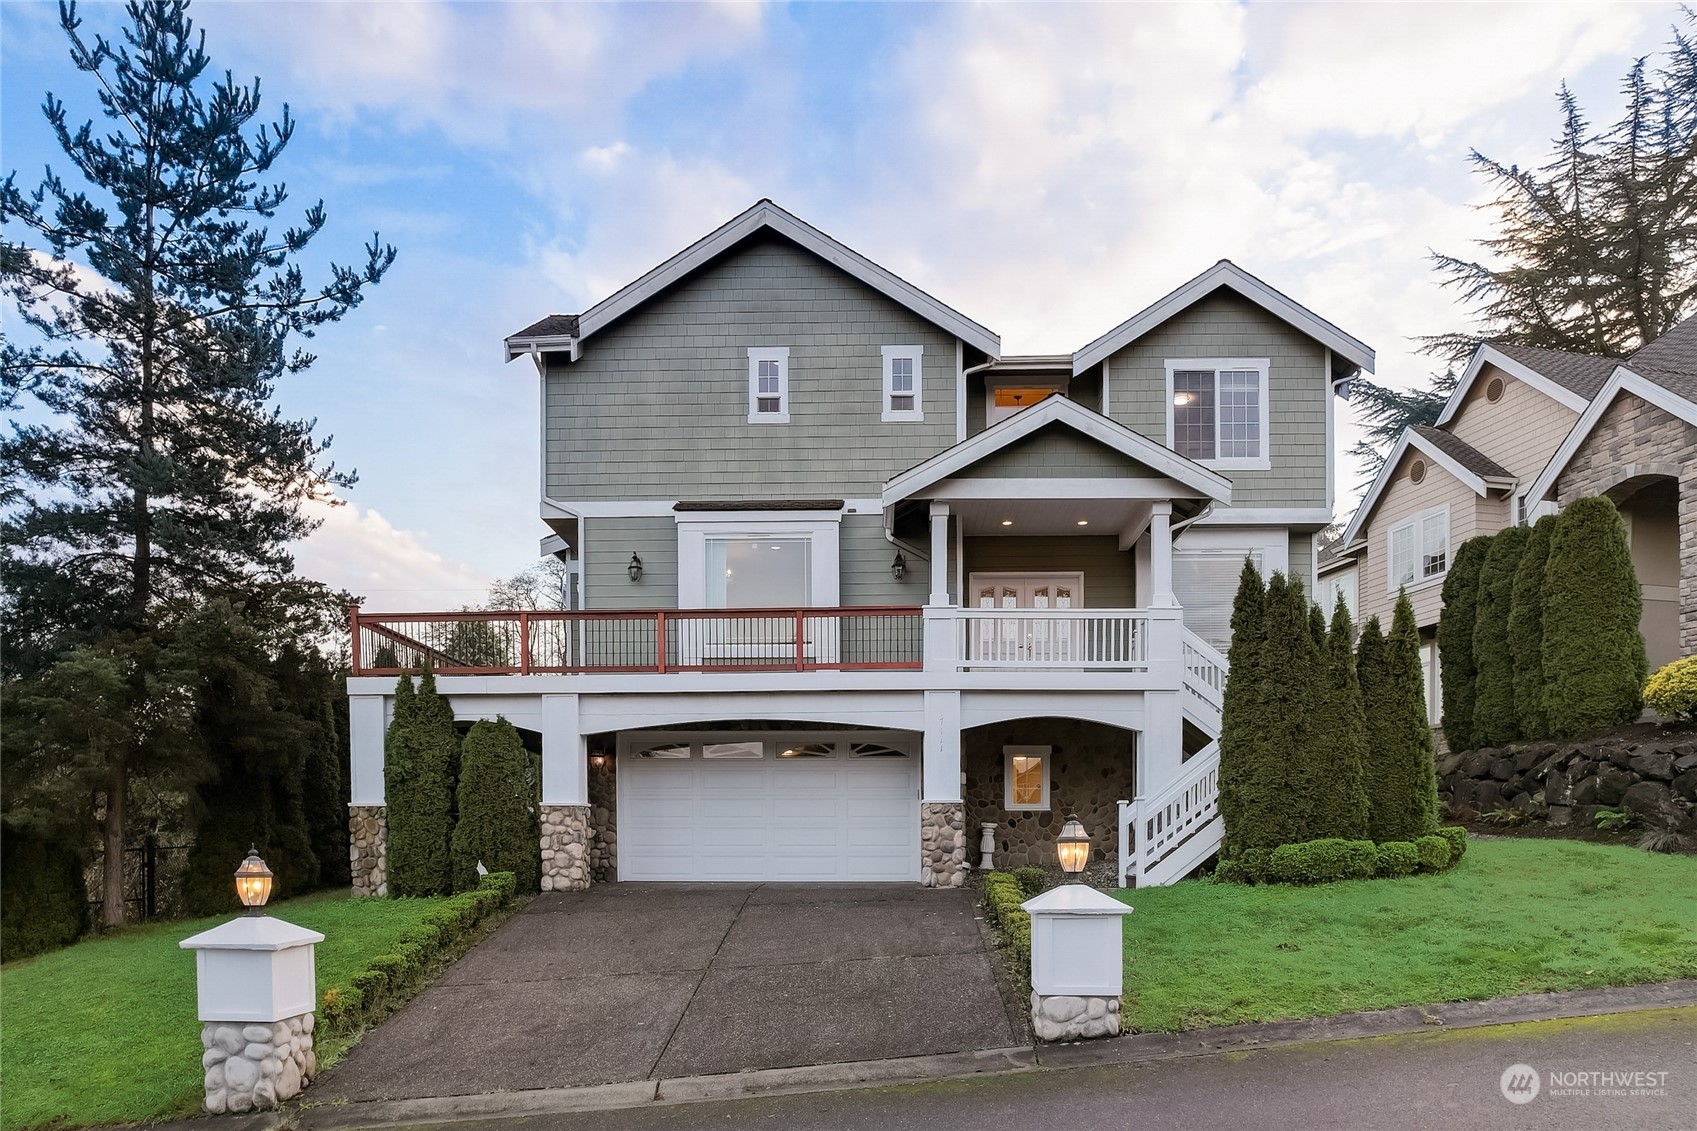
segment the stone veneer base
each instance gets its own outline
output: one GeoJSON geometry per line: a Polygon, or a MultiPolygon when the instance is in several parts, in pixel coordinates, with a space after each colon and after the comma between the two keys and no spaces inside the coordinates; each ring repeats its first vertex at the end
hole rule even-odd
{"type": "Polygon", "coordinates": [[[209,1114],[237,1113],[274,1108],[297,1095],[316,1074],[316,1060],[313,1045],[314,1015],[310,1012],[272,1023],[213,1021],[204,1022],[202,1031],[205,1109],[209,1114]]]}
{"type": "Polygon", "coordinates": [[[541,809],[541,888],[542,892],[559,891],[584,891],[590,886],[590,807],[586,805],[543,805],[541,809]]]}
{"type": "Polygon", "coordinates": [[[1031,996],[1031,1010],[1035,1036],[1044,1041],[1068,1041],[1117,1036],[1120,1031],[1120,997],[1052,995],[1046,996],[1033,992],[1031,996]]]}
{"type": "Polygon", "coordinates": [[[968,867],[966,853],[964,802],[921,802],[920,822],[921,844],[921,883],[928,887],[960,887],[965,881],[968,867]]]}
{"type": "Polygon", "coordinates": [[[357,897],[382,897],[387,895],[386,870],[386,806],[349,805],[349,814],[351,883],[353,895],[357,897]]]}

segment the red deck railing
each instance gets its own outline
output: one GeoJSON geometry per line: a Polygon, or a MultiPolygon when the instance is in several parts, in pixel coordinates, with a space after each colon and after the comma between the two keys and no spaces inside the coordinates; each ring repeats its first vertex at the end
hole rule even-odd
{"type": "Polygon", "coordinates": [[[923,659],[923,618],[919,607],[885,606],[721,610],[487,611],[412,613],[366,613],[350,605],[352,675],[394,675],[426,664],[440,674],[636,673],[641,672],[920,669],[923,659]]]}

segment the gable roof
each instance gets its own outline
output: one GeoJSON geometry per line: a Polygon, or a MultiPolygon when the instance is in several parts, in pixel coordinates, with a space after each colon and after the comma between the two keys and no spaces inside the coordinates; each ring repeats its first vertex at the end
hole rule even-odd
{"type": "Polygon", "coordinates": [[[1440,428],[1455,417],[1481,371],[1490,364],[1575,412],[1583,412],[1619,361],[1615,359],[1482,340],[1476,347],[1455,389],[1435,422],[1440,428]]]}
{"type": "Polygon", "coordinates": [[[1231,484],[1225,477],[1063,396],[1052,396],[1031,407],[1022,410],[889,480],[882,489],[882,504],[887,507],[913,495],[1006,448],[1052,424],[1062,424],[1142,464],[1216,502],[1230,504],[1231,484]]]}
{"type": "Polygon", "coordinates": [[[1373,373],[1376,355],[1371,348],[1228,260],[1224,259],[1071,355],[1075,375],[1095,365],[1179,313],[1222,288],[1229,289],[1312,337],[1357,367],[1373,373]]]}
{"type": "Polygon", "coordinates": [[[571,335],[580,343],[746,240],[763,231],[771,231],[791,241],[993,358],[1001,354],[999,336],[768,200],[764,199],[578,316],[552,315],[505,339],[507,361],[531,350],[539,338],[556,338],[555,327],[571,323],[571,335]]]}
{"type": "Polygon", "coordinates": [[[1436,462],[1454,477],[1482,497],[1492,490],[1510,490],[1517,481],[1512,474],[1452,434],[1430,426],[1416,425],[1405,429],[1356,511],[1341,540],[1342,550],[1352,549],[1408,448],[1413,447],[1436,462]]]}
{"type": "Polygon", "coordinates": [[[1659,366],[1687,373],[1697,372],[1697,315],[1685,319],[1631,355],[1628,363],[1634,371],[1642,372],[1639,366],[1659,366]]]}
{"type": "Polygon", "coordinates": [[[1567,435],[1525,494],[1529,510],[1532,503],[1544,501],[1553,489],[1556,479],[1620,393],[1631,393],[1697,428],[1697,374],[1650,365],[1640,365],[1636,360],[1644,351],[1640,350],[1634,361],[1617,366],[1610,378],[1567,435]]]}

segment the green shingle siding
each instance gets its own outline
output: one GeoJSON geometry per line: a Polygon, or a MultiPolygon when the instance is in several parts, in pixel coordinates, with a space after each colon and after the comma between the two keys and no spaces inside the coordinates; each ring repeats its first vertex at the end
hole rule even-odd
{"type": "Polygon", "coordinates": [[[897,583],[892,574],[891,564],[899,549],[884,538],[882,515],[844,515],[839,530],[840,576],[840,600],[843,605],[924,605],[929,592],[929,562],[903,550],[908,567],[905,579],[897,583]]]}
{"type": "Polygon", "coordinates": [[[596,518],[583,520],[583,592],[585,609],[678,608],[677,528],[675,520],[668,515],[632,518],[596,518]],[[639,582],[629,580],[627,569],[633,551],[642,558],[643,574],[639,582]]]}
{"type": "Polygon", "coordinates": [[[1136,463],[1104,444],[1059,425],[1051,425],[959,471],[958,478],[1161,478],[1160,473],[1136,463]]]}

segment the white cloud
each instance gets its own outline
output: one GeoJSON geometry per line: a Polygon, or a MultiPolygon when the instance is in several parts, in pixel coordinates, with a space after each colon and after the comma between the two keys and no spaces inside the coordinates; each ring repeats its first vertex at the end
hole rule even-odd
{"type": "Polygon", "coordinates": [[[316,531],[294,547],[298,574],[366,598],[366,611],[421,611],[454,608],[481,602],[493,577],[426,547],[420,533],[396,528],[378,511],[349,503],[339,506],[315,504],[308,508],[310,515],[323,521],[316,531]]]}

